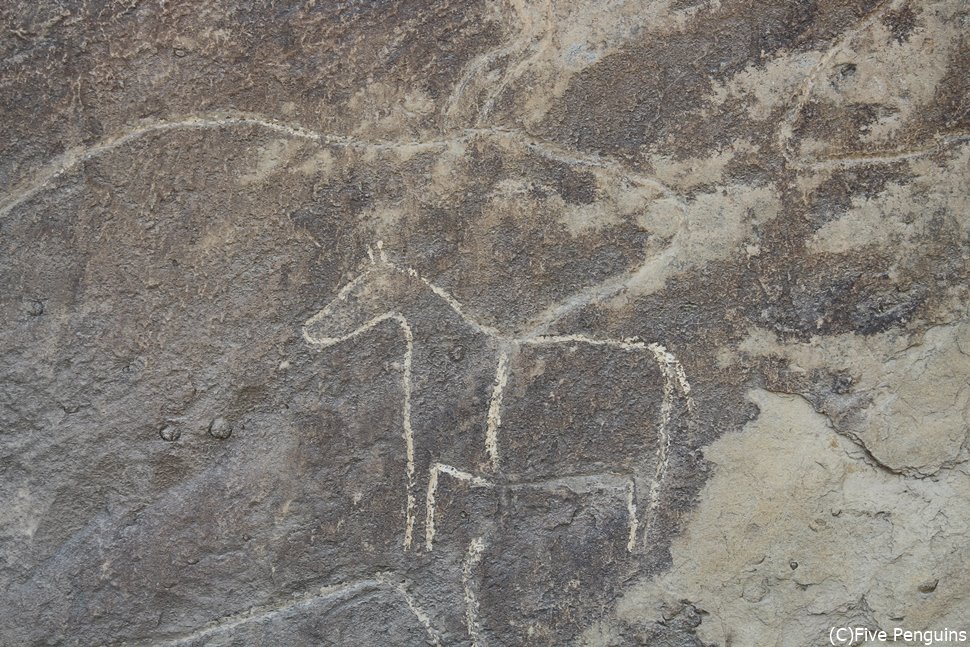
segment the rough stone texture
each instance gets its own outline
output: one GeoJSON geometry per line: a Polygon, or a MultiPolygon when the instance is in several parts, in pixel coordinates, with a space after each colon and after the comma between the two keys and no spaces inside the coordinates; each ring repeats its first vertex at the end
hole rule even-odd
{"type": "Polygon", "coordinates": [[[669,645],[678,647],[825,644],[832,625],[970,630],[970,448],[970,312],[970,7],[962,0],[419,2],[44,2],[0,6],[0,569],[0,645],[669,645]]]}

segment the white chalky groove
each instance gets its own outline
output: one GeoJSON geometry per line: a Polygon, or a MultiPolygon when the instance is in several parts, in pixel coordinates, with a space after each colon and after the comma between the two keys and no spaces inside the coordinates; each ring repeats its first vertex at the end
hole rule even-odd
{"type": "Polygon", "coordinates": [[[486,426],[485,449],[488,456],[490,470],[494,472],[499,470],[498,430],[501,423],[501,411],[503,392],[507,384],[509,375],[509,356],[507,350],[502,350],[499,355],[494,385],[487,415],[486,426]]]}
{"type": "Polygon", "coordinates": [[[406,500],[406,517],[405,534],[403,542],[405,550],[411,547],[416,503],[413,491],[415,483],[414,444],[411,417],[413,334],[411,327],[402,313],[390,312],[371,319],[348,334],[337,337],[315,337],[307,330],[320,320],[326,311],[322,311],[304,323],[302,331],[303,337],[312,346],[327,347],[345,341],[370,330],[381,323],[392,320],[398,323],[405,337],[406,347],[403,363],[402,383],[403,393],[403,437],[405,442],[407,487],[406,500]]]}
{"type": "MultiPolygon", "coordinates": [[[[380,575],[373,579],[366,579],[342,584],[319,587],[273,603],[256,606],[241,612],[209,623],[200,628],[175,636],[163,637],[157,642],[150,643],[158,647],[174,647],[199,640],[231,630],[247,623],[262,620],[290,610],[322,600],[350,596],[370,590],[387,590],[395,592],[400,595],[410,610],[425,629],[432,644],[438,647],[442,644],[439,633],[432,625],[428,616],[419,606],[402,584],[391,581],[388,576],[380,575]]],[[[147,644],[140,639],[137,644],[147,644]]],[[[127,641],[120,645],[128,645],[127,641]]]]}
{"type": "Polygon", "coordinates": [[[477,596],[472,584],[473,580],[473,569],[481,562],[485,546],[483,537],[478,537],[471,541],[467,550],[465,559],[462,565],[462,575],[466,612],[466,623],[468,635],[472,640],[473,647],[484,647],[485,643],[482,636],[481,627],[478,619],[479,611],[479,604],[477,596]]]}
{"type": "Polygon", "coordinates": [[[349,136],[320,132],[253,113],[233,113],[223,112],[204,115],[192,115],[170,120],[145,121],[109,136],[90,146],[77,146],[52,159],[28,179],[24,180],[0,202],[0,218],[7,216],[12,210],[41,192],[46,186],[72,168],[153,133],[183,130],[231,128],[240,126],[259,127],[293,138],[306,140],[320,145],[347,149],[401,151],[426,151],[443,150],[456,143],[467,142],[477,138],[503,139],[546,158],[573,165],[602,167],[656,187],[667,196],[683,204],[683,199],[669,187],[654,177],[641,175],[614,159],[583,156],[579,152],[562,150],[553,143],[537,141],[518,131],[487,128],[468,128],[447,133],[440,138],[421,141],[387,140],[365,140],[349,136]]]}
{"type": "Polygon", "coordinates": [[[627,547],[627,551],[631,553],[635,551],[637,540],[637,536],[639,525],[637,514],[635,482],[631,479],[628,485],[627,492],[627,506],[629,521],[629,529],[627,547]]]}
{"type": "Polygon", "coordinates": [[[683,368],[677,359],[662,344],[652,343],[648,347],[653,353],[664,374],[663,398],[660,412],[659,439],[656,457],[656,467],[654,476],[648,495],[650,514],[648,523],[652,522],[654,513],[659,506],[661,491],[668,467],[671,444],[670,425],[673,408],[675,387],[679,386],[686,401],[689,413],[695,410],[690,386],[683,368]]]}
{"type": "Polygon", "coordinates": [[[426,523],[425,528],[426,536],[425,547],[428,552],[432,552],[436,529],[435,513],[436,514],[435,500],[440,474],[443,473],[459,480],[468,482],[475,486],[489,488],[493,487],[492,483],[484,479],[445,464],[435,463],[429,471],[429,478],[426,496],[426,523]]]}

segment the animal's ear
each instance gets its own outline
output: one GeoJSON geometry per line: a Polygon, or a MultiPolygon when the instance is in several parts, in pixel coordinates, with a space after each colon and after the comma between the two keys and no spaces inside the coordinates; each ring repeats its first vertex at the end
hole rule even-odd
{"type": "Polygon", "coordinates": [[[383,248],[383,240],[377,240],[373,246],[369,245],[367,247],[367,253],[370,260],[371,264],[377,264],[378,260],[384,263],[388,263],[388,260],[383,248]],[[375,248],[377,252],[375,256],[375,248]]]}

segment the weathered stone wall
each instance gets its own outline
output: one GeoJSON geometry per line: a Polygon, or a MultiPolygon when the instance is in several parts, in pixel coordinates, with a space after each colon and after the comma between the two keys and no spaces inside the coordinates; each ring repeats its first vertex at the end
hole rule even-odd
{"type": "Polygon", "coordinates": [[[419,2],[6,2],[0,16],[0,645],[540,645],[813,646],[828,643],[832,627],[970,629],[970,470],[970,330],[967,295],[970,240],[970,7],[962,0],[419,2]]]}

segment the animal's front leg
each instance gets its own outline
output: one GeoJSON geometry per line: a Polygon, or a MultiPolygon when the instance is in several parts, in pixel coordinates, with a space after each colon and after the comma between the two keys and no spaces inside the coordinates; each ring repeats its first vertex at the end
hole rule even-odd
{"type": "MultiPolygon", "coordinates": [[[[498,351],[487,411],[485,419],[482,449],[483,459],[479,466],[482,472],[493,475],[499,471],[499,430],[501,423],[501,417],[503,393],[509,378],[510,366],[510,348],[504,344],[498,351]]],[[[437,514],[436,504],[439,484],[442,479],[451,479],[474,488],[495,488],[495,482],[489,478],[482,477],[441,462],[436,462],[430,466],[425,486],[425,513],[424,542],[425,550],[429,552],[433,550],[436,532],[437,514]]]]}
{"type": "Polygon", "coordinates": [[[493,385],[485,423],[484,449],[486,460],[482,467],[484,471],[494,474],[500,470],[500,442],[499,433],[501,424],[502,408],[504,392],[508,382],[510,371],[510,348],[502,348],[499,352],[493,385]]]}
{"type": "Polygon", "coordinates": [[[479,627],[476,601],[482,580],[482,556],[496,528],[501,512],[502,489],[493,483],[439,462],[429,469],[425,497],[428,513],[423,520],[426,532],[418,550],[411,554],[409,574],[416,603],[426,610],[432,624],[443,637],[442,644],[464,646],[486,644],[476,638],[475,627],[479,627]]]}

